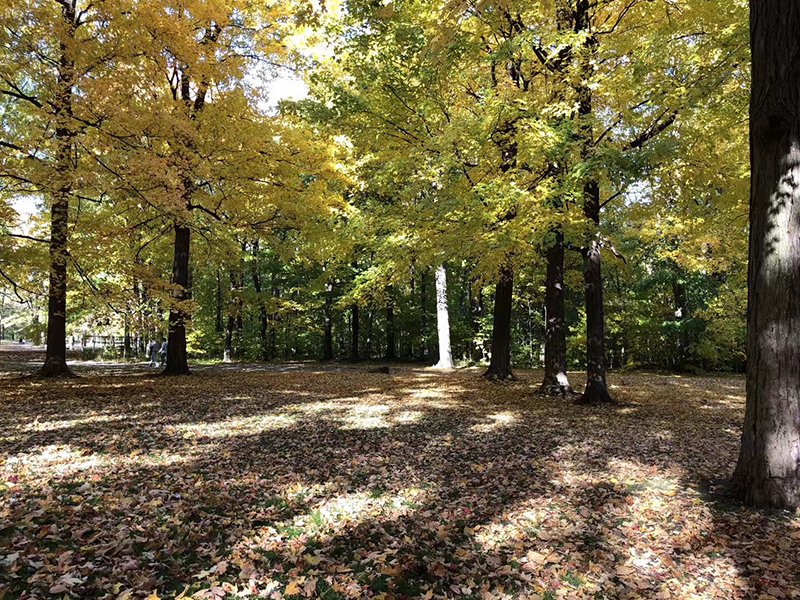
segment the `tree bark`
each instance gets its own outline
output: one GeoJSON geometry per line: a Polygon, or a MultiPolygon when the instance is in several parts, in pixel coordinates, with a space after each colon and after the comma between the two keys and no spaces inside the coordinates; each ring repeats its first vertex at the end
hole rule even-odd
{"type": "Polygon", "coordinates": [[[672,284],[674,301],[675,305],[675,321],[677,325],[677,333],[678,339],[677,356],[675,362],[675,370],[679,372],[683,372],[687,369],[690,341],[685,329],[685,322],[687,318],[688,312],[686,293],[686,288],[678,279],[678,274],[672,284]]]}
{"type": "Polygon", "coordinates": [[[360,333],[359,312],[359,308],[358,304],[354,304],[351,309],[351,325],[352,329],[350,358],[354,361],[359,360],[359,341],[360,333]]]}
{"type": "Polygon", "coordinates": [[[388,299],[386,309],[386,361],[392,361],[396,359],[395,340],[394,298],[394,291],[393,286],[389,285],[386,290],[388,299]]]}
{"type": "Polygon", "coordinates": [[[450,331],[447,292],[446,267],[442,264],[437,267],[435,275],[437,315],[437,328],[439,351],[439,359],[435,367],[441,369],[453,369],[453,363],[450,339],[450,331]]]}
{"type": "Polygon", "coordinates": [[[732,483],[735,494],[749,504],[790,509],[800,507],[800,294],[800,106],[800,36],[800,5],[793,0],[751,0],[752,95],[750,113],[751,170],[748,333],[747,390],[746,412],[740,452],[732,483]]]}
{"type": "Polygon", "coordinates": [[[187,225],[178,224],[174,225],[175,233],[174,254],[172,284],[178,287],[175,296],[176,302],[170,310],[169,319],[169,332],[167,352],[167,363],[164,374],[169,375],[189,375],[190,371],[188,366],[186,336],[186,326],[189,320],[189,316],[186,305],[190,297],[189,283],[190,229],[187,225]]]}
{"type": "MultiPolygon", "coordinates": [[[[52,195],[49,254],[50,260],[47,337],[45,362],[37,374],[41,377],[74,377],[66,363],[66,317],[69,201],[74,187],[74,174],[73,154],[76,136],[73,123],[73,87],[75,83],[75,68],[65,43],[61,42],[59,48],[59,60],[57,80],[57,90],[54,101],[56,156],[56,186],[52,195]]],[[[73,3],[63,2],[62,7],[62,18],[67,29],[66,36],[74,39],[76,28],[76,12],[73,3]]]]}
{"type": "Polygon", "coordinates": [[[333,360],[333,347],[332,324],[332,295],[333,285],[330,283],[326,283],[325,288],[324,324],[323,360],[328,361],[333,360]]]}
{"type": "Polygon", "coordinates": [[[564,266],[564,238],[562,230],[557,230],[554,244],[547,250],[547,266],[545,300],[545,374],[538,392],[551,396],[569,397],[573,395],[568,379],[566,368],[566,334],[565,311],[564,266]]]}
{"type": "MultiPolygon", "coordinates": [[[[584,263],[584,283],[587,337],[587,379],[585,391],[577,400],[577,404],[601,404],[614,403],[607,389],[605,360],[603,291],[601,267],[601,245],[597,239],[593,239],[582,251],[584,263]]],[[[599,227],[599,186],[597,182],[591,181],[586,184],[584,192],[584,214],[599,227]]]]}
{"type": "Polygon", "coordinates": [[[511,332],[513,289],[513,268],[507,265],[502,268],[495,289],[495,296],[493,322],[491,359],[489,367],[483,376],[488,379],[504,380],[509,379],[515,379],[510,366],[511,332]]]}

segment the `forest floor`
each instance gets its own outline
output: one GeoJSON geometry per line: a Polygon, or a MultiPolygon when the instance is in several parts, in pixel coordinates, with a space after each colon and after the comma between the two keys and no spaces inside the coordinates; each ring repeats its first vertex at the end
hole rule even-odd
{"type": "Polygon", "coordinates": [[[593,408],[535,396],[536,372],[519,372],[520,380],[509,384],[486,383],[475,371],[444,372],[399,366],[386,376],[361,369],[204,369],[187,378],[165,378],[143,368],[96,364],[79,368],[80,379],[48,382],[11,378],[31,355],[7,348],[0,355],[0,531],[0,597],[5,598],[343,598],[541,598],[800,598],[800,517],[746,509],[724,498],[723,483],[735,465],[744,401],[743,378],[630,373],[611,374],[610,385],[621,406],[593,408]]]}

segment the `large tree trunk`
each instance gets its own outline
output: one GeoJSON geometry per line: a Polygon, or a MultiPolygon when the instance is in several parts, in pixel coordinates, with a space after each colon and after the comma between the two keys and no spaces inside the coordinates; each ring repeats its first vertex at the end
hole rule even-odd
{"type": "Polygon", "coordinates": [[[453,363],[450,339],[450,331],[448,307],[447,292],[446,269],[444,265],[437,266],[435,275],[436,295],[437,317],[437,328],[439,351],[439,359],[434,368],[447,369],[453,369],[453,363]]]}
{"type": "Polygon", "coordinates": [[[389,285],[386,290],[388,299],[386,309],[386,360],[391,361],[396,360],[395,339],[394,299],[394,293],[393,286],[389,285]]]}
{"type": "Polygon", "coordinates": [[[186,225],[175,224],[175,233],[174,254],[172,284],[177,286],[176,303],[171,309],[169,316],[169,332],[167,352],[167,363],[164,373],[168,375],[188,375],[190,371],[188,366],[186,338],[186,325],[189,320],[189,315],[185,305],[190,298],[189,285],[190,228],[186,225]]]}
{"type": "Polygon", "coordinates": [[[509,266],[504,266],[496,283],[493,322],[491,358],[489,367],[483,376],[487,378],[500,380],[515,379],[510,366],[511,332],[513,289],[513,269],[509,266]]]}
{"type": "Polygon", "coordinates": [[[800,294],[800,107],[800,35],[800,5],[794,0],[751,0],[752,96],[750,116],[751,174],[747,386],[747,402],[741,449],[733,480],[734,492],[749,504],[791,509],[800,507],[800,294]]]}
{"type": "MultiPolygon", "coordinates": [[[[66,363],[66,320],[69,199],[73,191],[74,177],[73,154],[76,136],[73,121],[73,88],[75,81],[74,64],[68,53],[66,45],[61,42],[56,96],[53,104],[56,123],[55,130],[56,152],[56,186],[52,195],[49,256],[50,260],[47,336],[45,361],[37,375],[41,377],[73,377],[66,363]]],[[[76,26],[76,12],[73,4],[65,1],[62,5],[62,16],[69,38],[74,37],[76,26]]]]}
{"type": "Polygon", "coordinates": [[[547,268],[545,298],[545,374],[538,392],[551,396],[570,397],[573,393],[570,386],[566,370],[566,337],[564,271],[564,240],[563,231],[557,230],[554,244],[547,250],[547,268]]]}
{"type": "MultiPolygon", "coordinates": [[[[584,263],[584,281],[587,341],[587,379],[585,391],[577,400],[577,404],[605,404],[614,402],[608,392],[606,378],[604,335],[604,313],[601,265],[601,244],[595,237],[582,251],[584,263]]],[[[584,192],[584,214],[599,227],[599,184],[595,181],[591,181],[586,184],[584,192]]]]}

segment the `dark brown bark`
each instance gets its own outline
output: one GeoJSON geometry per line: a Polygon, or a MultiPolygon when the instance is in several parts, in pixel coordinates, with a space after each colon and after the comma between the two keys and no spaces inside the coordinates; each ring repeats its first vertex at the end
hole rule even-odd
{"type": "Polygon", "coordinates": [[[386,324],[386,360],[392,361],[396,359],[395,338],[394,300],[394,291],[393,286],[389,285],[387,289],[386,324]]]}
{"type": "Polygon", "coordinates": [[[800,35],[800,5],[794,0],[751,0],[752,95],[750,113],[751,170],[748,335],[747,388],[746,412],[740,454],[732,482],[735,493],[748,504],[791,509],[800,507],[800,294],[800,107],[800,35]]]}
{"type": "Polygon", "coordinates": [[[187,355],[186,332],[186,326],[189,320],[186,304],[190,297],[189,282],[190,230],[188,226],[178,224],[174,225],[175,235],[172,283],[177,287],[174,298],[176,302],[170,310],[169,319],[169,332],[167,352],[167,363],[164,373],[168,375],[186,375],[190,374],[187,355]]]}
{"type": "MultiPolygon", "coordinates": [[[[74,64],[63,41],[59,47],[59,59],[56,94],[53,103],[55,122],[56,155],[55,159],[56,187],[52,192],[49,255],[50,262],[47,336],[45,361],[37,375],[41,377],[74,377],[66,362],[66,346],[68,230],[69,200],[74,188],[74,171],[73,154],[76,136],[73,121],[73,87],[75,83],[74,64]]],[[[66,1],[62,6],[62,18],[67,29],[66,37],[73,38],[76,30],[76,14],[74,6],[66,1]]]]}
{"type": "MultiPolygon", "coordinates": [[[[584,281],[587,339],[587,379],[585,391],[577,400],[577,404],[605,404],[614,402],[609,394],[606,381],[603,290],[601,267],[601,245],[597,239],[593,239],[582,251],[584,263],[584,281]]],[[[593,180],[586,184],[584,192],[584,215],[599,226],[600,203],[599,198],[599,185],[593,180]]]]}
{"type": "Polygon", "coordinates": [[[566,334],[565,311],[564,266],[564,235],[559,229],[556,233],[554,244],[547,250],[547,268],[545,298],[545,374],[538,392],[551,396],[569,397],[573,394],[566,371],[566,334]]]}
{"type": "Polygon", "coordinates": [[[490,364],[483,376],[488,379],[497,380],[515,379],[511,369],[510,359],[511,351],[511,332],[513,289],[513,268],[509,265],[505,265],[499,275],[495,290],[495,297],[493,318],[492,347],[490,364]]]}
{"type": "Polygon", "coordinates": [[[262,294],[263,291],[261,278],[258,266],[259,241],[257,240],[253,243],[252,252],[254,259],[252,263],[251,273],[253,281],[254,290],[257,294],[259,307],[259,314],[260,356],[261,360],[269,360],[269,341],[268,337],[269,319],[269,315],[262,294]]]}
{"type": "Polygon", "coordinates": [[[350,358],[355,361],[359,359],[359,341],[360,333],[359,312],[359,308],[358,304],[354,304],[351,309],[351,345],[350,358]]]}
{"type": "Polygon", "coordinates": [[[675,371],[682,372],[686,370],[689,356],[689,349],[690,343],[689,338],[685,329],[685,323],[688,311],[686,291],[685,286],[677,279],[672,282],[673,295],[675,307],[675,320],[677,327],[678,343],[676,360],[675,361],[675,371]]]}
{"type": "Polygon", "coordinates": [[[328,361],[333,360],[333,346],[332,323],[332,307],[333,301],[332,294],[333,286],[331,283],[327,283],[325,287],[324,325],[323,356],[323,360],[328,361]]]}

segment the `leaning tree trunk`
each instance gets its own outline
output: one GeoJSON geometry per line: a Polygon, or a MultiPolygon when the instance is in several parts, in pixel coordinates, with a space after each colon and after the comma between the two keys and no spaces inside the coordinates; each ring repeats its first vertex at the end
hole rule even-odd
{"type": "Polygon", "coordinates": [[[513,288],[513,271],[510,266],[506,266],[501,269],[500,275],[496,284],[493,321],[491,359],[489,367],[483,376],[489,379],[503,380],[508,379],[515,379],[510,367],[511,331],[513,288]]]}
{"type": "Polygon", "coordinates": [[[547,251],[547,268],[545,298],[545,374],[538,392],[551,396],[571,397],[573,392],[570,386],[566,370],[566,337],[564,271],[564,239],[563,232],[559,230],[556,234],[555,242],[547,251]]]}
{"type": "Polygon", "coordinates": [[[800,294],[800,98],[800,36],[800,5],[794,0],[751,0],[752,93],[750,117],[751,171],[747,382],[746,413],[740,453],[732,484],[736,494],[749,504],[792,509],[800,507],[800,294]]]}
{"type": "Polygon", "coordinates": [[[391,361],[396,360],[395,341],[395,330],[394,307],[394,299],[393,286],[387,286],[387,294],[388,298],[386,310],[386,342],[387,346],[386,351],[386,360],[391,361]]]}
{"type": "Polygon", "coordinates": [[[437,329],[439,349],[439,359],[435,367],[441,369],[453,369],[453,363],[450,339],[450,331],[447,292],[446,269],[444,265],[437,266],[435,275],[437,318],[437,329]]]}
{"type": "MultiPolygon", "coordinates": [[[[57,91],[53,104],[56,123],[55,133],[56,151],[56,187],[52,195],[49,255],[50,261],[47,336],[45,362],[37,374],[41,377],[73,377],[66,361],[66,320],[69,199],[73,191],[74,180],[73,153],[75,145],[75,131],[73,125],[73,88],[75,81],[74,64],[68,53],[66,46],[62,43],[60,47],[60,57],[58,69],[57,91]]],[[[74,37],[76,28],[76,12],[72,3],[62,3],[62,15],[69,37],[74,37]]]]}
{"type": "MultiPolygon", "coordinates": [[[[585,390],[576,402],[580,404],[605,404],[614,402],[608,392],[606,378],[604,335],[604,315],[601,261],[601,245],[599,240],[595,238],[582,251],[584,263],[584,281],[587,339],[587,381],[585,390]]],[[[600,206],[599,197],[599,184],[595,181],[590,181],[585,185],[584,214],[598,226],[600,206]]]]}
{"type": "Polygon", "coordinates": [[[169,332],[167,352],[167,363],[164,373],[168,375],[186,375],[190,373],[187,356],[186,327],[189,317],[186,305],[190,297],[189,289],[190,229],[187,225],[175,224],[174,258],[172,282],[177,288],[175,303],[169,313],[169,332]]]}

